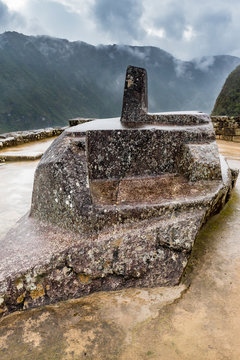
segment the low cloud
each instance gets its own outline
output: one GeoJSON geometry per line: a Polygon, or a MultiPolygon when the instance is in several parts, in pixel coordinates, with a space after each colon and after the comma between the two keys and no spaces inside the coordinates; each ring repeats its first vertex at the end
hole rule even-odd
{"type": "Polygon", "coordinates": [[[142,49],[138,47],[132,47],[125,45],[120,45],[119,44],[118,49],[124,50],[134,57],[136,57],[140,60],[148,60],[150,54],[150,50],[148,49],[142,49]]]}
{"type": "Polygon", "coordinates": [[[193,62],[195,66],[195,68],[204,72],[207,72],[212,65],[214,64],[215,60],[216,59],[212,56],[208,56],[210,57],[203,57],[196,59],[193,60],[193,62]]]}
{"type": "Polygon", "coordinates": [[[189,64],[188,62],[184,62],[180,60],[176,59],[174,59],[174,63],[176,75],[179,78],[186,78],[190,79],[192,78],[192,74],[189,68],[189,64]]]}

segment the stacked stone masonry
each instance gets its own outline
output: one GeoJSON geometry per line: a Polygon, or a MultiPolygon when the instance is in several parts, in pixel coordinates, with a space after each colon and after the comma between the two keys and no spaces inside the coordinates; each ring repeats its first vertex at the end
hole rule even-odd
{"type": "Polygon", "coordinates": [[[0,149],[3,149],[7,147],[15,146],[27,143],[44,139],[51,137],[58,136],[67,128],[65,127],[57,127],[55,128],[49,128],[33,130],[19,131],[7,133],[4,133],[0,134],[0,149]]]}
{"type": "Polygon", "coordinates": [[[240,116],[212,116],[211,118],[212,120],[216,135],[216,139],[224,140],[227,141],[240,142],[240,116]]]}

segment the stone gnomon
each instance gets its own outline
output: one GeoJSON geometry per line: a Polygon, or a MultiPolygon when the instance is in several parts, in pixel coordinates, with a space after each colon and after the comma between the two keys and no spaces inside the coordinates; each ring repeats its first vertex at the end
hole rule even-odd
{"type": "Polygon", "coordinates": [[[199,230],[208,217],[220,210],[228,199],[237,176],[218,153],[213,126],[208,115],[196,112],[147,114],[147,85],[146,70],[128,66],[126,77],[121,118],[96,120],[67,129],[48,149],[41,160],[35,174],[31,211],[20,222],[1,242],[0,289],[0,312],[4,314],[12,311],[81,296],[100,290],[113,290],[129,287],[145,287],[175,285],[179,283],[199,230]]]}

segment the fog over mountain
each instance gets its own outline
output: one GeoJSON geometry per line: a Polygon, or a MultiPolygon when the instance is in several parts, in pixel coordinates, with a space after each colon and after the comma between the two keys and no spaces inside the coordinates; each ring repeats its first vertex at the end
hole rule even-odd
{"type": "Polygon", "coordinates": [[[176,59],[170,54],[158,48],[149,46],[107,45],[95,46],[79,41],[71,42],[67,40],[41,36],[27,36],[14,32],[6,32],[0,36],[0,132],[67,124],[67,118],[80,116],[101,117],[120,116],[125,72],[129,64],[146,68],[148,72],[149,96],[149,112],[184,110],[198,110],[206,112],[211,112],[217,96],[222,87],[227,76],[240,62],[240,58],[226,55],[199,58],[186,62],[176,59]]]}

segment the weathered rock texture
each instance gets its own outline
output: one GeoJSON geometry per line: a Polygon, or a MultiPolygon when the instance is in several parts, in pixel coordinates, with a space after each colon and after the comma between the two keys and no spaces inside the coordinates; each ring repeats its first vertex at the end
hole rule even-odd
{"type": "Polygon", "coordinates": [[[34,141],[45,139],[51,137],[58,136],[67,128],[65,127],[57,127],[55,128],[49,128],[34,130],[23,131],[7,133],[0,134],[0,149],[2,149],[6,147],[9,147],[27,143],[34,141]]]}
{"type": "Polygon", "coordinates": [[[217,139],[236,142],[240,142],[240,116],[211,116],[211,117],[214,127],[217,139]]]}
{"type": "MultiPolygon", "coordinates": [[[[208,217],[220,210],[228,199],[237,176],[236,172],[230,170],[224,159],[219,157],[213,126],[209,117],[201,113],[173,113],[145,114],[137,124],[135,117],[127,116],[125,107],[122,119],[117,118],[93,121],[67,129],[52,145],[43,156],[36,171],[30,216],[26,216],[1,244],[2,258],[0,265],[0,304],[2,313],[88,294],[94,291],[119,289],[125,287],[146,287],[176,285],[180,280],[199,230],[208,217]]],[[[144,73],[142,69],[128,69],[127,74],[132,76],[124,94],[124,107],[132,94],[134,106],[128,109],[143,109],[147,103],[144,73]],[[135,95],[135,85],[135,80],[140,88],[135,95]]]]}
{"type": "Polygon", "coordinates": [[[74,126],[82,124],[90,121],[95,120],[95,118],[87,118],[79,117],[77,118],[69,119],[69,126],[74,126]]]}
{"type": "Polygon", "coordinates": [[[3,163],[11,161],[33,161],[39,159],[40,159],[43,154],[44,153],[38,152],[37,152],[30,154],[10,154],[6,152],[1,152],[0,155],[0,163],[3,163]]]}
{"type": "Polygon", "coordinates": [[[137,124],[140,122],[145,122],[146,120],[148,108],[148,101],[147,78],[147,73],[145,69],[141,68],[137,68],[132,66],[128,66],[126,74],[123,102],[121,120],[123,124],[137,124]]]}

